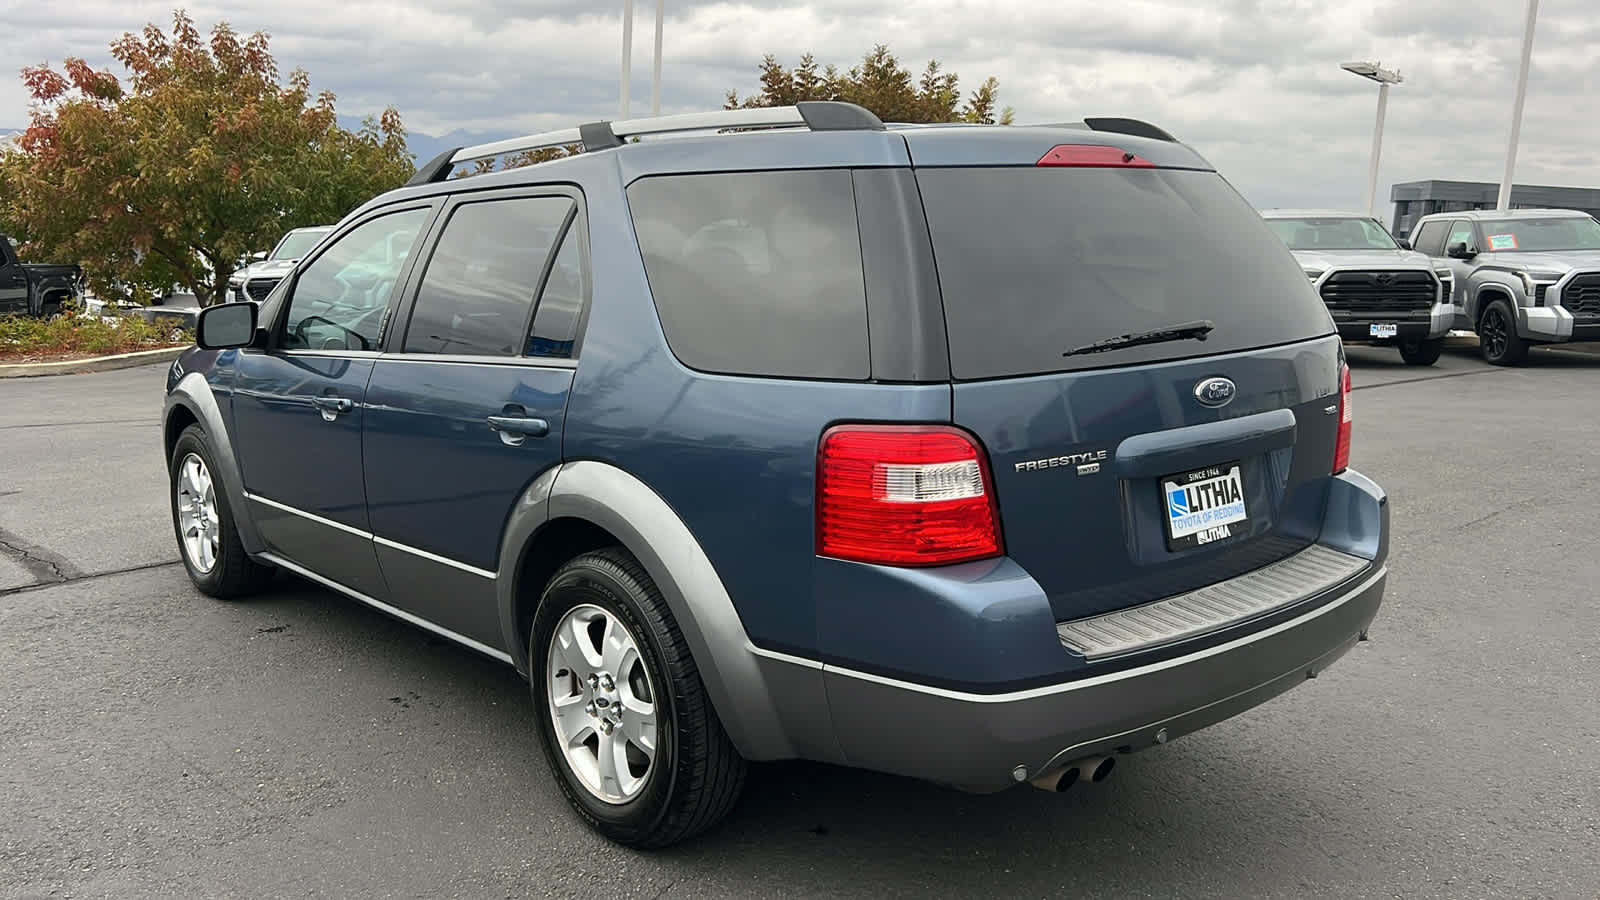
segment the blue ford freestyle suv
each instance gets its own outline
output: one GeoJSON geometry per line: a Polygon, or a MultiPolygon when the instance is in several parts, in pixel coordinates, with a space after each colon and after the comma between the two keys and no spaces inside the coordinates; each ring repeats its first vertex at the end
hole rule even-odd
{"type": "Polygon", "coordinates": [[[888,127],[860,106],[817,103],[594,125],[443,154],[406,185],[355,210],[262,301],[209,307],[167,382],[164,435],[176,536],[198,590],[223,599],[246,595],[274,570],[291,572],[511,665],[532,684],[533,714],[554,777],[578,814],[607,837],[634,847],[662,847],[710,827],[734,805],[749,761],[807,759],[911,776],[979,793],[1028,782],[1051,790],[1106,776],[1116,758],[1226,719],[1316,675],[1366,636],[1385,588],[1388,516],[1384,492],[1349,467],[1349,375],[1332,321],[1293,257],[1257,214],[1202,157],[1154,126],[1122,118],[1033,127],[888,127]],[[451,175],[478,160],[569,146],[561,159],[469,177],[451,175]]]}

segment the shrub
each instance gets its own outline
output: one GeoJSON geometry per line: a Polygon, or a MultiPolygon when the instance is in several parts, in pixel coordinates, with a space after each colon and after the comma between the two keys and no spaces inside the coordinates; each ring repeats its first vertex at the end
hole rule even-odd
{"type": "Polygon", "coordinates": [[[47,319],[0,315],[0,358],[115,354],[192,343],[192,332],[166,323],[153,323],[136,316],[131,316],[104,320],[100,318],[63,315],[47,319]]]}

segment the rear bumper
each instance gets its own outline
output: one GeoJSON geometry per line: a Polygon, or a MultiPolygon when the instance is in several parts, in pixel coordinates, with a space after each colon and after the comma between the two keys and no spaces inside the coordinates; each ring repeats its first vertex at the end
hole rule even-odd
{"type": "MultiPolygon", "coordinates": [[[[1263,702],[1320,673],[1364,637],[1380,608],[1386,583],[1389,515],[1386,496],[1376,484],[1353,471],[1331,479],[1325,520],[1316,544],[1358,564],[1337,581],[1288,578],[1306,592],[1273,612],[1156,650],[1100,660],[1069,652],[1046,602],[1019,594],[1020,581],[998,576],[942,586],[969,604],[961,617],[938,607],[936,596],[922,592],[924,627],[899,635],[880,629],[873,634],[880,649],[902,642],[926,665],[931,654],[941,663],[992,678],[945,684],[894,671],[869,672],[846,661],[811,661],[755,649],[771,700],[796,755],[941,783],[976,792],[992,792],[1017,784],[1019,767],[1028,779],[1045,776],[1083,757],[1135,751],[1211,725],[1263,702]],[[1007,688],[1000,682],[1033,665],[1057,667],[1057,676],[1007,688]]],[[[927,573],[913,573],[924,589],[934,584],[927,573]]],[[[1280,588],[1295,586],[1274,575],[1263,578],[1280,588]]],[[[848,595],[851,609],[863,606],[860,593],[848,595]]],[[[1246,591],[1229,589],[1235,601],[1248,599],[1246,591]]]]}
{"type": "Polygon", "coordinates": [[[997,791],[1016,784],[1019,766],[1029,779],[1045,775],[1083,757],[1139,750],[1225,720],[1314,677],[1363,639],[1381,604],[1388,569],[1380,565],[1371,569],[1332,600],[1275,627],[1194,654],[1104,676],[1005,695],[977,695],[938,690],[828,667],[824,673],[827,696],[843,756],[848,765],[921,778],[977,792],[997,791]]]}

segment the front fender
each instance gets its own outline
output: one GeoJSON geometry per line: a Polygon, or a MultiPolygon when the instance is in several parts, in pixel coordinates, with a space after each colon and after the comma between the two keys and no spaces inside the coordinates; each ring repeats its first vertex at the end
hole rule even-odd
{"type": "Polygon", "coordinates": [[[204,431],[217,457],[213,462],[216,473],[220,478],[240,541],[247,553],[256,554],[267,549],[251,516],[236,455],[223,411],[210,383],[202,371],[190,371],[179,376],[166,395],[163,411],[163,448],[177,437],[169,432],[174,426],[176,413],[180,407],[194,418],[204,431]]]}
{"type": "Polygon", "coordinates": [[[1505,299],[1514,309],[1527,305],[1522,284],[1519,278],[1504,270],[1483,268],[1472,272],[1467,279],[1466,295],[1472,299],[1468,313],[1475,324],[1483,309],[1492,299],[1499,298],[1505,299]]]}
{"type": "MultiPolygon", "coordinates": [[[[514,509],[504,540],[498,590],[501,620],[509,640],[516,635],[517,573],[524,549],[545,523],[571,517],[607,530],[638,560],[662,593],[688,645],[712,704],[729,736],[742,755],[751,760],[785,759],[805,754],[829,759],[837,755],[815,747],[797,748],[790,734],[818,732],[813,717],[827,715],[819,664],[799,665],[756,650],[750,641],[726,589],[700,544],[671,507],[646,484],[619,468],[597,461],[574,461],[541,475],[514,509]],[[784,715],[806,720],[785,726],[784,715]]],[[[515,664],[526,671],[527,661],[519,654],[515,664]]]]}

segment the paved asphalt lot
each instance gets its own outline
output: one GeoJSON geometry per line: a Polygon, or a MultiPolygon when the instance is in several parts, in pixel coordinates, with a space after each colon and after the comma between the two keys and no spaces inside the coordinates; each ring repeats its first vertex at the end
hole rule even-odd
{"type": "Polygon", "coordinates": [[[197,595],[176,563],[157,431],[162,368],[0,382],[0,863],[0,896],[915,897],[1595,897],[1600,878],[1600,645],[1596,620],[1600,359],[1539,353],[1526,370],[1494,370],[1459,352],[1429,370],[1406,369],[1393,352],[1355,349],[1355,464],[1387,487],[1393,504],[1393,577],[1372,639],[1319,679],[1241,717],[1122,762],[1110,780],[1057,797],[1027,788],[978,798],[904,780],[809,765],[759,766],[734,818],[701,842],[654,855],[631,854],[595,838],[568,814],[538,756],[525,686],[504,668],[331,594],[284,577],[271,595],[227,605],[197,595]]]}

